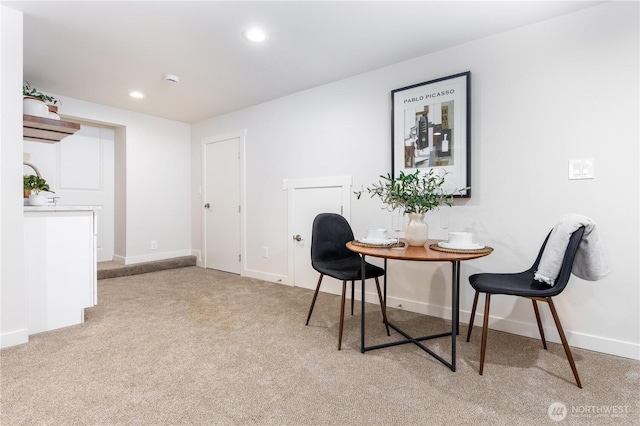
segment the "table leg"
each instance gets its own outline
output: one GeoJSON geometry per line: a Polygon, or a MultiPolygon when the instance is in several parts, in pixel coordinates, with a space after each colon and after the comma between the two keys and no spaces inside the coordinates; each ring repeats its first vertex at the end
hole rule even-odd
{"type": "MultiPolygon", "coordinates": [[[[456,370],[456,337],[459,332],[459,293],[460,261],[451,261],[452,267],[452,313],[451,332],[442,333],[423,337],[412,337],[391,323],[388,325],[407,339],[366,347],[365,342],[365,274],[366,263],[365,256],[361,254],[362,281],[361,282],[361,353],[371,350],[410,343],[415,344],[455,372],[456,370]],[[451,335],[452,358],[450,363],[420,343],[422,341],[451,335]]],[[[387,265],[387,260],[385,259],[384,295],[383,302],[386,308],[386,301],[387,295],[386,291],[387,279],[386,271],[387,265]]]]}
{"type": "MultiPolygon", "coordinates": [[[[361,353],[365,353],[365,274],[366,268],[365,255],[361,255],[361,278],[362,276],[361,285],[361,353]]],[[[385,285],[386,288],[386,282],[385,285]]]]}
{"type": "Polygon", "coordinates": [[[459,261],[452,261],[452,340],[452,353],[451,370],[455,372],[456,370],[456,337],[459,332],[459,273],[460,265],[459,261]]]}
{"type": "Polygon", "coordinates": [[[387,260],[385,257],[384,262],[384,274],[383,287],[384,285],[383,294],[384,308],[386,313],[387,303],[387,260]]]}
{"type": "MultiPolygon", "coordinates": [[[[456,268],[452,272],[452,286],[456,286],[456,295],[455,300],[457,308],[456,309],[457,313],[456,330],[456,335],[459,335],[460,323],[459,315],[460,297],[460,270],[461,266],[459,261],[452,261],[452,268],[456,268]]],[[[453,299],[452,301],[452,309],[453,307],[453,299]]]]}

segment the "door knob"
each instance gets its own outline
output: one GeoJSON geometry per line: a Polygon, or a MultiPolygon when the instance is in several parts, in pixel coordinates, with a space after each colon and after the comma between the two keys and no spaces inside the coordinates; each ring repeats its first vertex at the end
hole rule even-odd
{"type": "Polygon", "coordinates": [[[300,235],[298,234],[293,236],[293,240],[298,242],[302,241],[302,239],[300,235]]]}
{"type": "Polygon", "coordinates": [[[207,203],[203,206],[208,209],[209,207],[210,209],[210,203],[207,203]]]}

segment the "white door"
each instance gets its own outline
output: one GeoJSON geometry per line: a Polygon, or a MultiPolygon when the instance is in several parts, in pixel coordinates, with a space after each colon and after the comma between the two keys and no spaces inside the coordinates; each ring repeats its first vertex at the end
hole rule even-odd
{"type": "Polygon", "coordinates": [[[55,196],[59,197],[58,203],[62,205],[78,205],[101,206],[96,212],[97,236],[97,262],[112,261],[114,253],[114,130],[82,124],[80,130],[57,144],[57,166],[58,182],[55,196]]]}
{"type": "Polygon", "coordinates": [[[204,143],[204,180],[205,184],[203,201],[204,217],[204,267],[233,273],[240,274],[240,208],[241,204],[240,195],[240,137],[204,143]]]}
{"type": "MultiPolygon", "coordinates": [[[[315,289],[320,274],[311,267],[311,260],[312,225],[315,217],[321,213],[339,213],[349,220],[350,210],[350,199],[351,177],[342,177],[305,181],[288,181],[289,188],[290,220],[289,226],[293,257],[293,286],[315,289]]],[[[329,277],[324,277],[322,284],[322,291],[339,294],[341,290],[341,282],[329,277]]]]}

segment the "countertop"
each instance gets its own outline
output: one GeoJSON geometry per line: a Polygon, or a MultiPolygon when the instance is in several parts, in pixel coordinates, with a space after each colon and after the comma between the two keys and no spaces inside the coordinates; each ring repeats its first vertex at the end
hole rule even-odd
{"type": "Polygon", "coordinates": [[[100,206],[90,206],[68,205],[52,205],[38,206],[34,206],[24,205],[24,212],[59,212],[82,211],[93,211],[100,210],[103,208],[100,206]]]}

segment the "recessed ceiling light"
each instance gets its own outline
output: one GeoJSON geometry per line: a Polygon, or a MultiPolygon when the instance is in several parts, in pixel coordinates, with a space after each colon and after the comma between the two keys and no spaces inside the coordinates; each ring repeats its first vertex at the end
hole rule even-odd
{"type": "Polygon", "coordinates": [[[252,28],[247,30],[243,32],[243,37],[247,40],[256,43],[260,43],[265,41],[266,40],[266,36],[265,32],[260,29],[256,28],[252,28]]]}
{"type": "Polygon", "coordinates": [[[139,99],[144,98],[144,96],[141,92],[135,91],[131,92],[129,94],[131,97],[139,99]]]}

